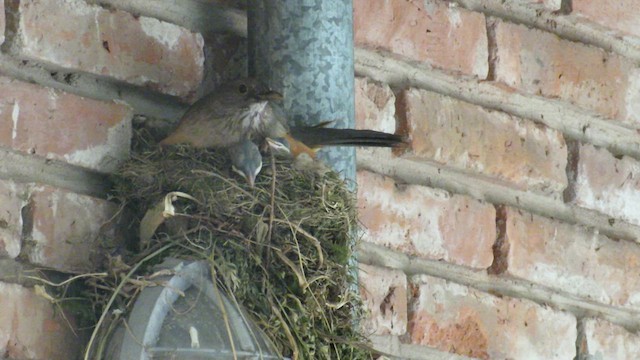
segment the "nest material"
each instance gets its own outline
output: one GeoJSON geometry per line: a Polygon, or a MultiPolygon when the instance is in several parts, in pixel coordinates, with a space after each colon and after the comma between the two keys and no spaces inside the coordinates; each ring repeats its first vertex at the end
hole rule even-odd
{"type": "Polygon", "coordinates": [[[140,218],[170,192],[179,191],[190,195],[193,199],[179,199],[174,203],[178,214],[164,223],[150,243],[135,256],[123,261],[131,267],[139,259],[168,244],[174,244],[161,255],[209,261],[219,285],[247,309],[283,356],[301,359],[371,359],[373,355],[357,330],[361,310],[351,260],[356,218],[354,195],[335,172],[298,171],[284,160],[270,165],[268,157],[254,188],[250,188],[237,176],[230,174],[226,154],[183,147],[142,151],[121,167],[115,177],[115,196],[123,201],[140,218]]]}

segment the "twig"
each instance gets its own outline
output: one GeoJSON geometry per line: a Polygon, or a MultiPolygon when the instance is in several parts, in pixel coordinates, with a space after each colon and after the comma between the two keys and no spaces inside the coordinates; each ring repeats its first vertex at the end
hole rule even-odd
{"type": "Polygon", "coordinates": [[[220,310],[222,314],[225,326],[226,331],[229,339],[234,360],[237,360],[237,355],[232,331],[230,325],[229,317],[222,297],[219,289],[216,283],[216,275],[217,273],[213,264],[213,258],[214,254],[212,251],[210,258],[210,269],[213,287],[218,301],[220,310]]]}
{"type": "MultiPolygon", "coordinates": [[[[324,263],[324,256],[322,247],[320,241],[314,236],[305,230],[300,226],[293,223],[288,220],[284,220],[276,219],[275,221],[289,226],[290,228],[296,232],[301,234],[305,237],[312,242],[318,253],[318,268],[322,267],[324,263]]],[[[286,215],[282,209],[279,210],[284,214],[285,218],[286,215]]]]}
{"type": "Polygon", "coordinates": [[[70,329],[77,338],[78,335],[71,323],[68,319],[64,311],[60,305],[60,300],[56,299],[51,295],[47,293],[45,287],[41,285],[35,285],[34,290],[35,294],[45,299],[55,306],[60,312],[60,316],[64,319],[70,329]]]}
{"type": "Polygon", "coordinates": [[[127,283],[130,278],[141,265],[173,246],[175,245],[172,243],[164,246],[147,256],[135,265],[126,275],[118,285],[115,289],[113,293],[103,311],[93,331],[87,346],[85,353],[84,360],[88,360],[95,340],[103,322],[109,312],[109,310],[125,283],[127,283]]]}
{"type": "MultiPolygon", "coordinates": [[[[110,334],[117,325],[118,324],[118,320],[120,320],[121,313],[115,313],[114,319],[110,322],[105,334],[110,334]]],[[[98,344],[97,354],[101,355],[105,351],[104,349],[108,342],[106,337],[103,337],[102,341],[98,344]]],[[[96,358],[97,360],[101,360],[101,356],[100,358],[96,358]]]]}
{"type": "Polygon", "coordinates": [[[29,279],[39,281],[53,287],[59,287],[67,284],[77,279],[85,277],[104,277],[108,276],[108,274],[103,272],[101,273],[96,273],[82,274],[74,276],[70,278],[59,283],[54,283],[45,279],[39,277],[33,276],[25,276],[26,279],[29,279]]]}
{"type": "MultiPolygon", "coordinates": [[[[222,284],[220,286],[225,290],[227,294],[230,299],[235,305],[238,310],[239,315],[243,320],[246,324],[250,324],[251,319],[248,319],[244,311],[242,311],[242,307],[235,296],[232,291],[231,291],[222,284]]],[[[258,339],[258,335],[251,326],[248,326],[248,331],[255,344],[259,353],[260,359],[264,359],[263,354],[264,352],[260,343],[258,339]]],[[[273,344],[270,337],[266,337],[265,340],[269,342],[268,344],[273,348],[273,350],[277,351],[280,357],[283,357],[280,352],[273,344]]],[[[210,266],[213,266],[213,260],[210,260],[210,266]]],[[[218,284],[214,283],[214,287],[218,284]]]]}
{"type": "MultiPolygon", "coordinates": [[[[275,218],[275,203],[276,181],[276,169],[274,152],[270,151],[271,164],[272,176],[271,185],[270,204],[269,223],[267,237],[266,241],[266,245],[270,246],[272,242],[273,225],[275,218]]],[[[269,247],[267,247],[265,258],[265,265],[268,272],[270,260],[270,254],[271,252],[269,247]]]]}
{"type": "Polygon", "coordinates": [[[275,253],[293,272],[296,276],[298,280],[298,284],[303,290],[307,290],[306,289],[309,285],[305,278],[303,270],[299,268],[279,250],[276,250],[275,253]]]}
{"type": "MultiPolygon", "coordinates": [[[[294,272],[298,278],[299,284],[302,278],[304,282],[300,284],[303,290],[306,290],[309,285],[310,285],[307,281],[304,272],[304,268],[302,262],[302,256],[299,256],[300,265],[300,269],[296,269],[294,264],[280,252],[275,252],[294,272]]],[[[322,320],[325,322],[325,326],[329,329],[331,329],[330,323],[326,316],[324,316],[324,313],[321,313],[322,320]]],[[[322,308],[322,307],[316,296],[313,292],[309,292],[311,296],[315,302],[318,308],[322,308]]],[[[294,236],[295,245],[299,254],[300,254],[300,247],[296,236],[294,236]]],[[[332,344],[336,352],[335,352],[339,359],[341,358],[335,344],[332,344]]],[[[322,249],[320,248],[318,253],[322,254],[322,249]]],[[[317,243],[318,247],[320,245],[318,241],[317,243]]]]}
{"type": "Polygon", "coordinates": [[[238,190],[244,194],[252,198],[255,198],[252,194],[243,189],[228,179],[220,175],[213,172],[203,170],[195,169],[191,172],[197,174],[202,174],[214,177],[219,179],[230,185],[238,190]]]}
{"type": "Polygon", "coordinates": [[[271,306],[272,313],[277,317],[281,324],[281,328],[284,332],[291,346],[292,354],[292,360],[298,360],[300,355],[297,343],[286,321],[283,317],[278,307],[274,304],[273,299],[273,293],[269,290],[267,296],[268,301],[271,306]]]}
{"type": "Polygon", "coordinates": [[[137,344],[141,347],[144,347],[144,345],[141,340],[140,340],[137,338],[128,324],[128,322],[124,318],[122,319],[124,326],[128,333],[134,341],[137,344]]]}

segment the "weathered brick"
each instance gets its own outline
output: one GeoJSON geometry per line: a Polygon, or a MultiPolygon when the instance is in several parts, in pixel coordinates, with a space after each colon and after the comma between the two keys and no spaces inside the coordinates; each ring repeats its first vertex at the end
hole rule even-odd
{"type": "Polygon", "coordinates": [[[640,3],[636,1],[614,1],[614,2],[599,0],[572,0],[572,14],[578,15],[589,20],[608,28],[616,30],[625,35],[640,37],[640,22],[638,22],[638,15],[640,12],[640,3]]]}
{"type": "Polygon", "coordinates": [[[396,105],[401,127],[405,128],[410,138],[410,156],[429,159],[447,165],[473,171],[511,184],[517,188],[534,191],[549,195],[559,196],[567,185],[566,173],[567,149],[562,135],[557,131],[501,112],[488,110],[479,106],[431,92],[417,89],[408,89],[401,93],[396,105]]]}
{"type": "Polygon", "coordinates": [[[29,200],[29,205],[23,219],[26,228],[23,232],[24,242],[22,253],[32,263],[67,272],[77,272],[93,270],[100,265],[100,260],[103,255],[100,247],[104,239],[117,240],[114,236],[117,226],[114,217],[117,211],[117,205],[108,201],[55,188],[48,186],[42,185],[33,187],[29,200]]]}
{"type": "Polygon", "coordinates": [[[412,344],[427,345],[441,350],[481,359],[573,359],[575,355],[576,327],[575,317],[567,313],[540,306],[530,301],[505,297],[497,297],[437,278],[422,275],[413,277],[409,286],[411,293],[409,304],[409,339],[412,344]]]}
{"type": "Polygon", "coordinates": [[[365,308],[369,311],[368,317],[361,323],[364,334],[371,335],[404,335],[406,331],[407,321],[407,286],[406,275],[400,271],[372,266],[364,264],[359,264],[359,270],[358,283],[360,287],[360,291],[365,308]]]}
{"type": "Polygon", "coordinates": [[[0,76],[0,146],[4,146],[20,151],[62,161],[102,171],[113,171],[120,162],[128,158],[131,138],[131,124],[132,112],[130,108],[122,104],[93,100],[0,76]]]}
{"type": "Polygon", "coordinates": [[[355,97],[356,101],[355,108],[355,120],[357,128],[368,129],[393,133],[396,131],[395,108],[395,97],[393,92],[390,87],[386,84],[377,83],[367,78],[355,78],[355,97]]]}
{"type": "Polygon", "coordinates": [[[82,349],[82,340],[71,331],[69,323],[63,319],[51,303],[36,294],[33,290],[14,284],[0,283],[0,319],[0,353],[10,359],[31,359],[38,360],[61,359],[77,359],[82,349]]]}
{"type": "Polygon", "coordinates": [[[628,241],[614,241],[583,227],[569,224],[510,208],[503,208],[498,214],[503,224],[502,235],[498,242],[499,249],[494,270],[499,273],[507,274],[594,301],[610,305],[640,308],[640,278],[628,275],[640,273],[640,244],[628,241]]]}
{"type": "MultiPolygon", "coordinates": [[[[356,78],[355,83],[355,127],[361,129],[368,129],[392,133],[396,133],[395,104],[395,97],[389,85],[377,83],[365,78],[356,78]]],[[[356,148],[356,155],[361,154],[368,153],[374,156],[380,156],[387,157],[391,155],[392,149],[388,148],[363,147],[356,148]]]]}
{"type": "Polygon", "coordinates": [[[135,85],[143,85],[158,91],[177,96],[186,97],[194,93],[202,79],[204,58],[202,37],[176,25],[143,16],[138,17],[119,10],[110,11],[80,0],[12,0],[11,16],[15,17],[16,27],[15,38],[12,42],[12,50],[23,58],[48,63],[54,66],[110,77],[135,85]]]}
{"type": "Polygon", "coordinates": [[[541,9],[556,11],[561,9],[562,1],[560,0],[512,0],[509,4],[515,3],[516,4],[531,6],[538,8],[543,8],[541,9]]]}
{"type": "Polygon", "coordinates": [[[448,2],[437,0],[415,1],[404,1],[386,0],[382,1],[354,0],[354,28],[356,45],[383,49],[413,59],[427,62],[436,67],[485,78],[488,70],[488,52],[485,19],[483,14],[473,12],[454,6],[448,2]]]}
{"type": "Polygon", "coordinates": [[[359,217],[364,229],[363,240],[388,247],[409,254],[431,259],[440,259],[457,264],[475,268],[487,268],[493,262],[492,246],[496,237],[495,218],[495,209],[492,205],[483,203],[464,196],[450,194],[443,191],[416,185],[398,185],[391,179],[367,171],[359,171],[357,175],[359,217]]]}
{"type": "Polygon", "coordinates": [[[637,125],[640,120],[640,71],[629,61],[619,56],[594,47],[561,39],[554,34],[495,19],[492,26],[494,30],[497,49],[495,64],[495,72],[496,80],[527,93],[562,99],[611,118],[637,125]]]}
{"type": "Polygon", "coordinates": [[[0,45],[4,43],[5,39],[6,20],[5,13],[5,9],[4,2],[0,2],[0,45]]]}
{"type": "Polygon", "coordinates": [[[573,204],[585,208],[594,210],[613,217],[612,221],[620,219],[640,226],[640,162],[629,157],[616,158],[605,149],[600,149],[588,144],[579,144],[572,147],[572,163],[573,173],[571,177],[570,186],[566,200],[573,204]]]}
{"type": "Polygon", "coordinates": [[[14,258],[18,256],[21,248],[21,236],[23,224],[21,213],[22,209],[28,204],[28,197],[27,188],[23,185],[8,181],[0,180],[0,257],[5,257],[14,258]]]}
{"type": "Polygon", "coordinates": [[[640,353],[640,335],[631,333],[620,326],[610,323],[604,320],[591,318],[582,320],[580,328],[579,355],[579,359],[636,359],[640,353]]]}

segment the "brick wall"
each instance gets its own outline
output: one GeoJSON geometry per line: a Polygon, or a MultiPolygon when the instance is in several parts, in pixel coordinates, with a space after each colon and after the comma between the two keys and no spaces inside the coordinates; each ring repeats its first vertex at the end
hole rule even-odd
{"type": "Polygon", "coordinates": [[[508,359],[631,359],[640,357],[640,267],[640,206],[640,174],[639,41],[638,5],[600,1],[393,1],[354,0],[357,89],[357,126],[385,125],[409,136],[409,148],[401,154],[358,151],[359,208],[364,229],[359,253],[361,290],[371,313],[363,327],[381,349],[410,359],[447,358],[508,359]]]}
{"type": "MultiPolygon", "coordinates": [[[[402,358],[423,359],[564,359],[585,358],[628,359],[640,357],[640,244],[640,184],[640,67],[640,9],[631,2],[532,0],[354,0],[357,127],[404,133],[409,137],[409,146],[402,154],[383,149],[358,151],[358,196],[363,231],[359,252],[361,292],[370,313],[361,326],[377,348],[402,358]]],[[[69,273],[92,270],[100,262],[99,237],[117,229],[111,219],[118,208],[106,199],[106,175],[128,156],[132,127],[144,122],[151,126],[175,121],[189,103],[225,79],[241,74],[246,62],[246,16],[239,1],[159,0],[6,0],[0,7],[0,220],[0,355],[16,359],[72,359],[80,353],[84,338],[75,336],[57,308],[24,278],[23,270],[38,265],[69,273]]]]}
{"type": "MultiPolygon", "coordinates": [[[[9,0],[0,3],[0,195],[0,357],[12,359],[76,359],[82,353],[87,334],[79,330],[72,314],[61,314],[61,307],[38,288],[39,283],[28,277],[37,268],[45,268],[64,273],[81,273],[95,271],[105,258],[103,238],[123,241],[117,221],[118,205],[107,199],[107,175],[129,156],[133,125],[145,119],[155,119],[168,123],[176,120],[190,102],[227,77],[234,76],[245,61],[242,57],[244,40],[232,34],[210,31],[205,33],[153,14],[142,14],[134,9],[81,0],[9,0]]],[[[162,10],[183,16],[195,12],[191,1],[191,8],[162,10]]],[[[239,10],[222,9],[219,13],[238,17],[239,10]]]]}

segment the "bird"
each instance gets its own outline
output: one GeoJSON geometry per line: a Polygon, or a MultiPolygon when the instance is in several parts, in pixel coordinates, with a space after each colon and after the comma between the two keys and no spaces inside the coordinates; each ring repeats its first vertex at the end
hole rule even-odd
{"type": "Polygon", "coordinates": [[[265,132],[264,127],[275,128],[281,125],[269,123],[275,119],[264,117],[264,109],[269,101],[282,99],[282,95],[270,89],[259,82],[251,79],[240,79],[222,85],[215,91],[197,101],[184,113],[177,126],[167,137],[160,141],[160,145],[164,146],[180,144],[186,144],[198,148],[226,149],[232,164],[232,169],[246,179],[250,186],[254,187],[255,179],[262,167],[262,157],[258,147],[251,139],[265,132]]]}
{"type": "Polygon", "coordinates": [[[276,129],[284,126],[272,117],[265,116],[265,109],[269,101],[282,100],[281,94],[268,88],[260,82],[250,78],[246,78],[223,84],[213,92],[194,103],[182,116],[176,128],[164,139],[160,141],[160,145],[166,145],[185,144],[201,148],[228,148],[242,142],[246,139],[250,139],[266,132],[266,128],[276,129]]]}
{"type": "MultiPolygon", "coordinates": [[[[370,130],[332,128],[328,127],[334,121],[325,121],[313,126],[267,127],[265,134],[270,140],[267,145],[278,155],[296,158],[302,154],[308,155],[311,159],[315,159],[318,149],[327,146],[355,146],[378,147],[399,147],[406,144],[406,139],[401,135],[370,130]]],[[[276,117],[281,124],[286,124],[286,116],[282,108],[274,102],[269,102],[264,109],[264,117],[276,117]]]]}
{"type": "Polygon", "coordinates": [[[184,113],[175,129],[159,143],[164,146],[179,144],[185,144],[200,148],[227,149],[233,165],[251,184],[261,169],[262,163],[256,143],[273,150],[287,154],[295,159],[301,154],[305,154],[314,159],[318,149],[323,146],[364,146],[395,147],[405,143],[403,136],[370,130],[338,129],[327,127],[334,121],[325,121],[316,126],[288,126],[286,114],[278,103],[283,100],[282,94],[273,90],[255,78],[242,78],[222,85],[213,92],[197,101],[184,113]]]}
{"type": "Polygon", "coordinates": [[[256,177],[260,172],[262,168],[262,155],[257,145],[252,141],[248,139],[245,139],[227,148],[230,157],[233,171],[241,175],[246,180],[250,187],[254,187],[256,177]]]}
{"type": "Polygon", "coordinates": [[[366,146],[389,147],[399,146],[405,142],[403,136],[370,130],[338,129],[327,127],[334,121],[324,121],[315,126],[287,126],[287,117],[282,108],[277,102],[283,99],[282,93],[272,90],[255,78],[242,78],[235,81],[221,85],[217,90],[194,103],[184,114],[175,130],[167,137],[160,142],[161,145],[186,144],[196,147],[215,148],[228,148],[247,139],[262,143],[267,139],[285,139],[293,153],[304,152],[314,156],[317,149],[322,146],[366,146]]]}

